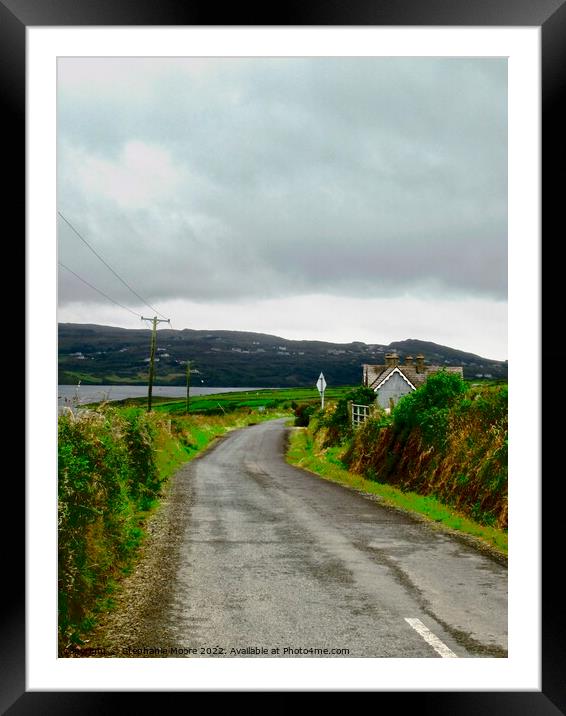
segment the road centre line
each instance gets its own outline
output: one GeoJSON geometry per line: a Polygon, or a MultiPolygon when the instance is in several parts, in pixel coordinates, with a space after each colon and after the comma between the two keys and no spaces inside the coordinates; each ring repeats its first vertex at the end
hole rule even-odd
{"type": "Polygon", "coordinates": [[[451,650],[417,618],[405,618],[405,620],[428,644],[432,646],[439,655],[444,658],[458,658],[456,654],[451,650]]]}

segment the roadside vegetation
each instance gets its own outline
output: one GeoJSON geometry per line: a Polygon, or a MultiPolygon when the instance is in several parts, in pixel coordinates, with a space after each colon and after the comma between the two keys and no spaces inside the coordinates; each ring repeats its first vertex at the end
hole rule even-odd
{"type": "MultiPolygon", "coordinates": [[[[312,411],[305,431],[296,431],[291,440],[289,460],[323,476],[380,497],[390,504],[417,512],[434,521],[481,538],[504,553],[507,548],[507,385],[470,385],[454,374],[442,372],[430,377],[423,387],[401,399],[390,415],[373,404],[370,415],[360,427],[352,429],[347,400],[370,405],[373,396],[365,396],[363,387],[327,406],[326,411],[312,411]]],[[[295,411],[295,426],[305,426],[304,411],[300,406],[295,411]]]]}
{"type": "Polygon", "coordinates": [[[469,385],[454,375],[442,373],[430,378],[423,388],[402,399],[389,416],[375,406],[363,426],[352,429],[348,401],[370,405],[374,399],[373,392],[361,387],[328,388],[325,411],[320,411],[320,396],[315,389],[243,391],[191,398],[189,415],[183,399],[154,398],[154,410],[147,414],[143,398],[83,407],[59,416],[58,505],[59,533],[59,655],[66,656],[81,652],[100,612],[110,610],[122,577],[131,571],[144,540],[146,520],[166,493],[169,477],[228,430],[287,415],[303,430],[293,431],[288,460],[329,479],[376,496],[382,501],[475,536],[505,553],[507,541],[507,387],[502,385],[469,385]]]}
{"type": "Polygon", "coordinates": [[[145,535],[144,527],[148,517],[157,506],[166,488],[168,478],[185,462],[192,459],[215,439],[229,430],[284,415],[282,411],[243,409],[228,413],[187,415],[161,410],[148,413],[141,407],[116,407],[106,404],[94,408],[65,413],[58,418],[58,498],[59,656],[67,656],[78,652],[97,620],[97,613],[112,607],[112,596],[119,585],[120,578],[130,571],[145,535]]]}

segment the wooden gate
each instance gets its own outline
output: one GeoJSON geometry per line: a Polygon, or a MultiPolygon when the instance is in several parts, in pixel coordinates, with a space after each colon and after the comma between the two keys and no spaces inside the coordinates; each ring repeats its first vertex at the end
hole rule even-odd
{"type": "Polygon", "coordinates": [[[370,411],[370,406],[366,405],[355,404],[351,403],[351,408],[352,426],[355,428],[362,424],[366,419],[369,415],[370,411]]]}

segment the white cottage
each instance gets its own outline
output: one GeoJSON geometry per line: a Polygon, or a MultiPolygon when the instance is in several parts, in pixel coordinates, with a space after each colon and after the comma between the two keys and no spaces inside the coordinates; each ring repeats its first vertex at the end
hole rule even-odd
{"type": "Polygon", "coordinates": [[[401,366],[398,353],[386,353],[385,358],[385,365],[363,365],[363,385],[375,389],[377,404],[386,409],[391,409],[401,397],[415,390],[423,384],[429,376],[441,370],[458,374],[463,377],[463,367],[447,367],[435,365],[426,365],[423,354],[415,356],[406,356],[401,366]]]}

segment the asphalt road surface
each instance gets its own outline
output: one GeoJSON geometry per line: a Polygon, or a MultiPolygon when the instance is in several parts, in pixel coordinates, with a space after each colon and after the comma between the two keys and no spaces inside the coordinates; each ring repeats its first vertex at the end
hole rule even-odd
{"type": "MultiPolygon", "coordinates": [[[[505,657],[507,653],[507,567],[458,540],[361,495],[288,465],[284,460],[285,420],[276,420],[233,432],[204,456],[186,465],[177,476],[185,509],[172,580],[160,606],[159,642],[179,648],[176,656],[400,657],[419,658],[505,657]]],[[[153,644],[157,638],[154,624],[141,641],[153,644]]]]}

